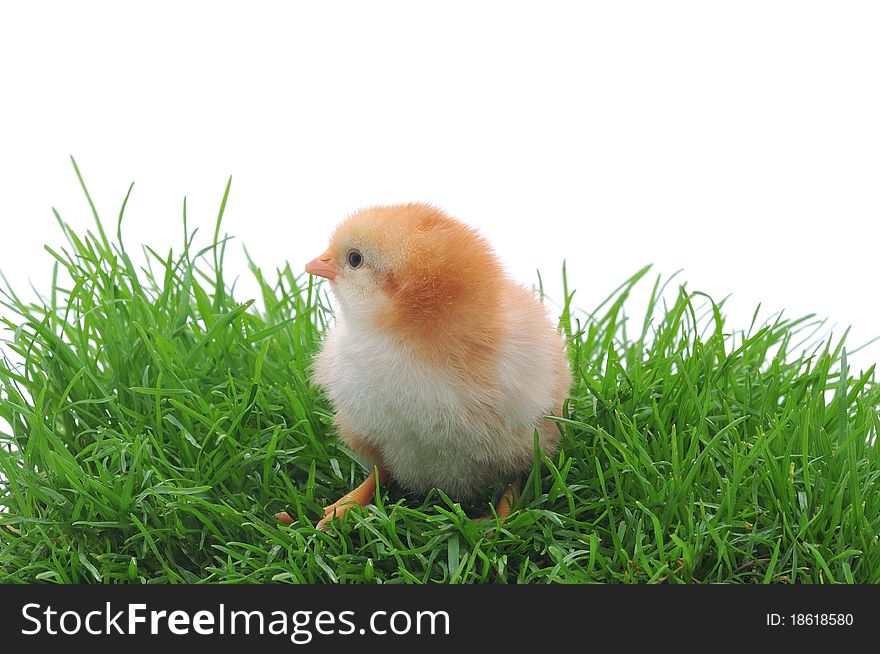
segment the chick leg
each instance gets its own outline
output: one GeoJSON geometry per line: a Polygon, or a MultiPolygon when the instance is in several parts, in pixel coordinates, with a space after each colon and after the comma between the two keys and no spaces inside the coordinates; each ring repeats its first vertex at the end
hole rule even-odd
{"type": "MultiPolygon", "coordinates": [[[[520,480],[517,479],[506,486],[496,506],[496,514],[500,523],[510,516],[514,503],[519,499],[521,490],[520,480]]],[[[487,515],[481,519],[491,519],[492,515],[487,515]]]]}
{"type": "Polygon", "coordinates": [[[363,507],[370,503],[375,495],[377,487],[377,476],[379,485],[385,484],[390,477],[389,473],[382,468],[377,468],[377,473],[371,473],[362,484],[335,502],[324,509],[324,517],[315,525],[319,529],[326,529],[329,522],[340,517],[350,508],[356,505],[363,507]]]}

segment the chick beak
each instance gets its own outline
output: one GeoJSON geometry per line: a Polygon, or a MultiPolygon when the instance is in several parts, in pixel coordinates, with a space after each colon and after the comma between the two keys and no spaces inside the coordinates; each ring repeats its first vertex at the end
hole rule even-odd
{"type": "Polygon", "coordinates": [[[328,251],[323,254],[319,257],[306,264],[305,271],[310,274],[327,278],[328,280],[334,281],[339,271],[338,268],[333,261],[332,257],[328,251]]]}

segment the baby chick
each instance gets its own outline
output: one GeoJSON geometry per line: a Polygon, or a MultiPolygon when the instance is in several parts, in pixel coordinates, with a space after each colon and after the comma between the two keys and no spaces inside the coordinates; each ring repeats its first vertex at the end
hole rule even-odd
{"type": "MultiPolygon", "coordinates": [[[[354,504],[364,506],[372,501],[377,485],[391,477],[408,490],[421,493],[437,487],[456,499],[467,499],[495,482],[509,480],[531,466],[536,428],[542,450],[554,451],[561,435],[555,423],[543,416],[561,413],[571,382],[562,340],[534,294],[508,277],[488,243],[476,231],[428,204],[369,207],[352,215],[336,228],[327,251],[306,265],[306,272],[328,279],[340,309],[314,363],[314,382],[323,387],[335,409],[334,423],[344,443],[379,473],[326,509],[319,528],[354,504]]],[[[510,486],[497,511],[501,516],[508,515],[513,490],[510,486]]]]}

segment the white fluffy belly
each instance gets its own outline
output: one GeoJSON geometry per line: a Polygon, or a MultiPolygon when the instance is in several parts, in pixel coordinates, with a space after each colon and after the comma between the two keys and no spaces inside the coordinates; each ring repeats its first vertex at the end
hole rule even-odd
{"type": "MultiPolygon", "coordinates": [[[[499,441],[510,441],[501,432],[505,426],[482,418],[496,411],[491,402],[498,397],[497,390],[481,389],[414,359],[405,347],[383,334],[350,332],[343,323],[338,323],[330,334],[316,361],[316,381],[325,388],[338,413],[355,432],[381,452],[383,463],[398,482],[414,491],[425,491],[435,486],[456,497],[465,497],[497,480],[504,461],[512,458],[499,441]]],[[[523,445],[526,458],[531,450],[530,436],[523,445]]]]}

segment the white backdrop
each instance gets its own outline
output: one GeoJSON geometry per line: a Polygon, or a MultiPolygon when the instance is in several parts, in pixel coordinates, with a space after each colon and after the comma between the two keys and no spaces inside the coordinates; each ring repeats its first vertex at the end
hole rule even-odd
{"type": "MultiPolygon", "coordinates": [[[[225,226],[265,269],[289,260],[298,267],[323,250],[331,227],[355,207],[416,199],[437,204],[484,231],[516,277],[531,284],[538,268],[557,290],[561,262],[567,258],[578,307],[589,308],[646,262],[667,275],[682,267],[690,287],[730,298],[731,327],[746,328],[755,305],[793,316],[815,311],[840,327],[853,324],[851,347],[880,334],[875,262],[880,210],[880,5],[873,2],[762,2],[497,2],[171,3],[4,3],[0,12],[0,267],[15,287],[47,287],[52,261],[41,245],[62,240],[49,206],[79,229],[92,221],[67,157],[76,156],[100,212],[112,224],[130,180],[136,181],[124,228],[128,244],[147,242],[162,250],[181,242],[180,202],[188,195],[191,223],[209,234],[228,174],[234,177],[225,226]]],[[[229,268],[248,276],[239,247],[232,247],[229,268]]],[[[880,358],[876,343],[854,361],[864,368],[880,358]]]]}

